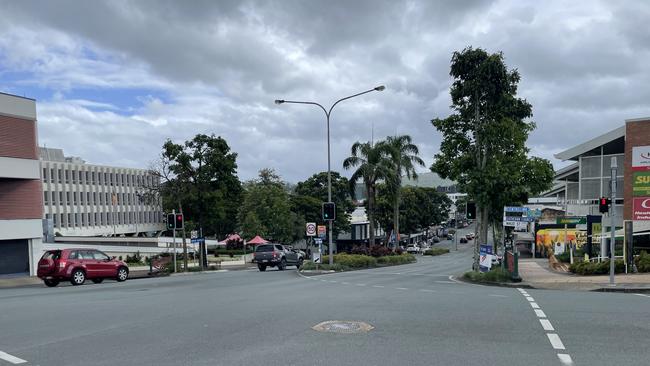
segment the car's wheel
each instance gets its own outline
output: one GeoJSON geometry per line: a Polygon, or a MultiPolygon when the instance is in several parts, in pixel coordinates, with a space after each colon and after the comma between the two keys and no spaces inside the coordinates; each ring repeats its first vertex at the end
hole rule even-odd
{"type": "Polygon", "coordinates": [[[76,286],[84,284],[86,279],[86,276],[83,270],[79,269],[77,269],[72,272],[72,275],[70,281],[72,285],[76,286]]]}
{"type": "Polygon", "coordinates": [[[297,263],[296,268],[299,269],[302,267],[303,263],[303,259],[301,259],[303,258],[299,259],[297,263]]]}
{"type": "Polygon", "coordinates": [[[55,287],[59,284],[59,280],[53,279],[44,279],[44,282],[47,287],[55,287]]]}
{"type": "Polygon", "coordinates": [[[283,258],[278,266],[278,270],[282,271],[285,270],[286,266],[286,259],[283,258]]]}
{"type": "Polygon", "coordinates": [[[102,278],[94,278],[93,277],[92,282],[96,284],[102,283],[104,279],[102,278]]]}
{"type": "Polygon", "coordinates": [[[126,281],[128,277],[128,269],[124,267],[120,267],[118,270],[116,278],[117,281],[120,282],[126,281]]]}
{"type": "Polygon", "coordinates": [[[266,271],[266,265],[259,264],[258,267],[259,271],[266,271]]]}

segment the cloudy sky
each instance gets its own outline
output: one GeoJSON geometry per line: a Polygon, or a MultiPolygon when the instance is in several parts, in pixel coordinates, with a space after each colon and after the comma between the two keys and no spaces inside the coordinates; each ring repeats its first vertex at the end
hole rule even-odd
{"type": "Polygon", "coordinates": [[[412,135],[428,165],[441,140],[429,120],[449,115],[449,63],[452,52],[470,46],[504,52],[508,66],[521,70],[520,96],[532,103],[537,130],[528,139],[533,154],[551,159],[556,167],[564,166],[552,154],[622,125],[623,119],[650,116],[650,2],[573,1],[360,1],[177,1],[3,1],[0,5],[0,91],[37,98],[40,145],[63,148],[67,155],[81,156],[89,162],[116,166],[145,167],[157,157],[166,138],[181,142],[200,132],[223,136],[238,154],[239,177],[250,180],[261,167],[273,167],[287,180],[296,182],[326,168],[325,120],[322,111],[305,105],[274,105],[274,99],[314,100],[328,105],[339,98],[380,85],[387,88],[340,104],[332,114],[332,168],[339,171],[353,141],[370,141],[373,129],[375,140],[395,133],[412,135]]]}

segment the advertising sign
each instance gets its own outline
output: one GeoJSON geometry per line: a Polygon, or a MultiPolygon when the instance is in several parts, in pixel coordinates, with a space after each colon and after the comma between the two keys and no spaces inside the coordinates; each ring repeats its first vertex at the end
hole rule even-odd
{"type": "Polygon", "coordinates": [[[316,234],[316,223],[310,222],[311,223],[306,223],[306,236],[315,236],[316,234]]]}
{"type": "Polygon", "coordinates": [[[491,245],[480,245],[480,250],[479,265],[481,272],[486,272],[490,270],[492,263],[493,249],[491,245]]]}
{"type": "Polygon", "coordinates": [[[567,216],[563,217],[557,217],[556,220],[556,224],[559,225],[571,225],[576,224],[576,225],[580,224],[584,224],[588,223],[586,217],[578,217],[567,216]]]}
{"type": "Polygon", "coordinates": [[[633,197],[633,220],[637,220],[650,221],[650,197],[633,197]]]}
{"type": "Polygon", "coordinates": [[[637,171],[650,170],[650,146],[634,146],[632,149],[632,170],[637,171]]]}
{"type": "Polygon", "coordinates": [[[633,196],[637,196],[650,197],[650,171],[638,171],[633,173],[633,196]]]}
{"type": "Polygon", "coordinates": [[[324,225],[318,225],[317,229],[318,231],[318,237],[323,238],[325,238],[326,234],[326,226],[324,225]]]}

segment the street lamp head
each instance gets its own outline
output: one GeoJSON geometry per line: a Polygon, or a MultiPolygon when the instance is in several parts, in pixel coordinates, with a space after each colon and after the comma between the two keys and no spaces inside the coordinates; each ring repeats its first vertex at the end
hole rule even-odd
{"type": "Polygon", "coordinates": [[[378,86],[373,89],[376,91],[381,91],[385,90],[385,86],[383,85],[379,86],[378,86]]]}
{"type": "Polygon", "coordinates": [[[276,101],[275,99],[275,104],[279,104],[277,105],[285,103],[285,100],[281,100],[277,99],[276,101]]]}

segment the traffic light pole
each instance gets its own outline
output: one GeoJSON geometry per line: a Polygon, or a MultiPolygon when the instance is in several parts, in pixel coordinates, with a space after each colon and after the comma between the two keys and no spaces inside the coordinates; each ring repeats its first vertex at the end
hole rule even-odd
{"type": "Polygon", "coordinates": [[[175,226],[176,222],[176,213],[175,208],[172,212],[174,216],[174,227],[172,231],[173,231],[173,255],[174,269],[174,273],[178,272],[177,271],[176,249],[176,230],[175,226]]]}
{"type": "Polygon", "coordinates": [[[617,164],[616,157],[611,157],[611,198],[610,221],[611,236],[610,247],[610,271],[609,284],[614,286],[615,282],[615,218],[616,214],[615,210],[616,186],[617,164]]]}

